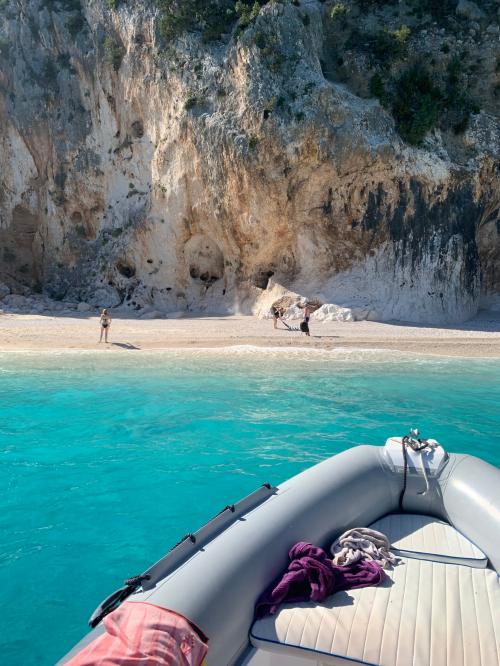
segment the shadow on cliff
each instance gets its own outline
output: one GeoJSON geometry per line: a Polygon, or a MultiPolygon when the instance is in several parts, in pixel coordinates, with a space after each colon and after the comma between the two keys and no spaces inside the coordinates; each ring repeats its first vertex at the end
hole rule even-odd
{"type": "MultiPolygon", "coordinates": [[[[0,301],[0,315],[33,316],[52,318],[95,319],[100,317],[103,308],[93,308],[89,311],[80,311],[73,308],[67,308],[59,309],[47,307],[42,309],[36,305],[19,307],[9,305],[0,301]]],[[[153,320],[158,321],[163,320],[194,319],[201,318],[207,320],[223,320],[231,315],[226,314],[202,313],[196,313],[186,312],[181,315],[172,316],[167,313],[157,313],[152,317],[148,312],[140,314],[139,312],[133,310],[129,311],[117,311],[111,308],[107,308],[112,319],[121,320],[147,321],[153,320]]]]}
{"type": "Polygon", "coordinates": [[[418,329],[442,329],[469,332],[500,332],[500,312],[492,311],[482,310],[473,318],[465,322],[457,324],[439,324],[419,323],[391,320],[377,323],[393,326],[400,326],[409,329],[413,328],[418,329]]]}
{"type": "MultiPolygon", "coordinates": [[[[233,317],[250,318],[254,319],[253,315],[235,315],[229,314],[184,312],[180,315],[173,316],[168,313],[163,314],[159,312],[157,316],[148,316],[149,313],[140,314],[134,311],[116,311],[110,308],[108,310],[109,314],[113,320],[132,320],[137,322],[156,321],[170,321],[200,319],[207,321],[223,321],[233,317]]],[[[33,316],[45,318],[78,319],[82,320],[93,319],[99,319],[103,308],[98,308],[83,312],[73,309],[65,309],[61,310],[49,309],[40,310],[36,307],[25,307],[21,308],[5,305],[0,300],[0,315],[33,316]]]]}

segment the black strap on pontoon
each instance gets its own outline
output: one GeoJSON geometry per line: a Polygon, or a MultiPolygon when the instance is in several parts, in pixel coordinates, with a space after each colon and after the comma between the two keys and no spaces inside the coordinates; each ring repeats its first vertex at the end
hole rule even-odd
{"type": "Polygon", "coordinates": [[[235,511],[235,505],[233,504],[229,505],[227,505],[220,511],[215,515],[218,516],[227,511],[229,511],[232,513],[236,512],[235,511]]]}
{"type": "Polygon", "coordinates": [[[196,543],[196,538],[194,534],[190,533],[184,535],[175,545],[174,544],[170,550],[171,551],[175,549],[175,548],[184,542],[184,541],[189,540],[193,543],[196,543]]]}
{"type": "Polygon", "coordinates": [[[127,579],[124,581],[124,585],[137,588],[140,584],[141,585],[143,581],[151,579],[149,574],[140,574],[142,575],[137,575],[127,579]]]}
{"type": "Polygon", "coordinates": [[[399,500],[399,511],[402,512],[403,510],[403,500],[406,489],[407,481],[407,458],[406,441],[408,438],[406,435],[402,440],[403,469],[403,484],[402,489],[400,493],[399,500]]]}
{"type": "Polygon", "coordinates": [[[139,588],[143,581],[150,579],[150,575],[145,573],[140,575],[134,576],[124,581],[124,586],[114,592],[105,599],[94,612],[89,620],[89,624],[91,628],[95,628],[102,620],[106,616],[114,610],[133,593],[139,588]]]}

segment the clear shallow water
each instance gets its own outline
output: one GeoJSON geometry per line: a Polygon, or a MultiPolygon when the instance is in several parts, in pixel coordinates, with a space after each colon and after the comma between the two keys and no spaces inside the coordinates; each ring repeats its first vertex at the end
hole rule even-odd
{"type": "Polygon", "coordinates": [[[0,606],[2,610],[1,654],[3,664],[52,664],[86,632],[86,620],[98,602],[129,576],[141,572],[187,532],[192,531],[225,506],[267,481],[277,483],[332,454],[356,444],[381,444],[389,435],[400,434],[417,424],[423,435],[436,437],[451,451],[468,451],[500,466],[500,362],[491,360],[417,359],[360,352],[308,353],[289,351],[252,353],[243,349],[239,351],[149,354],[0,354],[0,452],[2,492],[0,498],[0,606]]]}

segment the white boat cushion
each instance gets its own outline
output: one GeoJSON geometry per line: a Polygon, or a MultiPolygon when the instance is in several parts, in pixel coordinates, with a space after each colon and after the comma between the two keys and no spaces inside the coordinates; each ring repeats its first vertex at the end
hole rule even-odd
{"type": "Polygon", "coordinates": [[[380,666],[495,666],[500,663],[500,583],[495,571],[414,559],[403,559],[400,565],[390,572],[384,585],[336,593],[322,604],[306,603],[284,606],[277,614],[255,621],[250,634],[252,644],[261,650],[305,657],[320,664],[340,666],[365,664],[380,666]]]}
{"type": "Polygon", "coordinates": [[[477,567],[487,567],[487,556],[468,539],[447,523],[430,516],[411,514],[390,514],[370,525],[370,527],[383,533],[387,536],[391,544],[391,549],[396,555],[420,559],[426,559],[448,563],[453,563],[477,567]]]}

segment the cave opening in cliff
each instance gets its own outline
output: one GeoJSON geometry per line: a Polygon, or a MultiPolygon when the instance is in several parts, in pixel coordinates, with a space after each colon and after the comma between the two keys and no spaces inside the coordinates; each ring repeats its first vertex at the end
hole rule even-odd
{"type": "Polygon", "coordinates": [[[267,289],[269,282],[270,278],[274,275],[274,271],[270,270],[265,271],[259,271],[254,277],[252,283],[257,287],[263,290],[267,289]]]}
{"type": "Polygon", "coordinates": [[[116,266],[117,271],[124,277],[128,279],[132,278],[135,275],[136,271],[135,267],[128,263],[122,261],[118,261],[116,266]]]}

